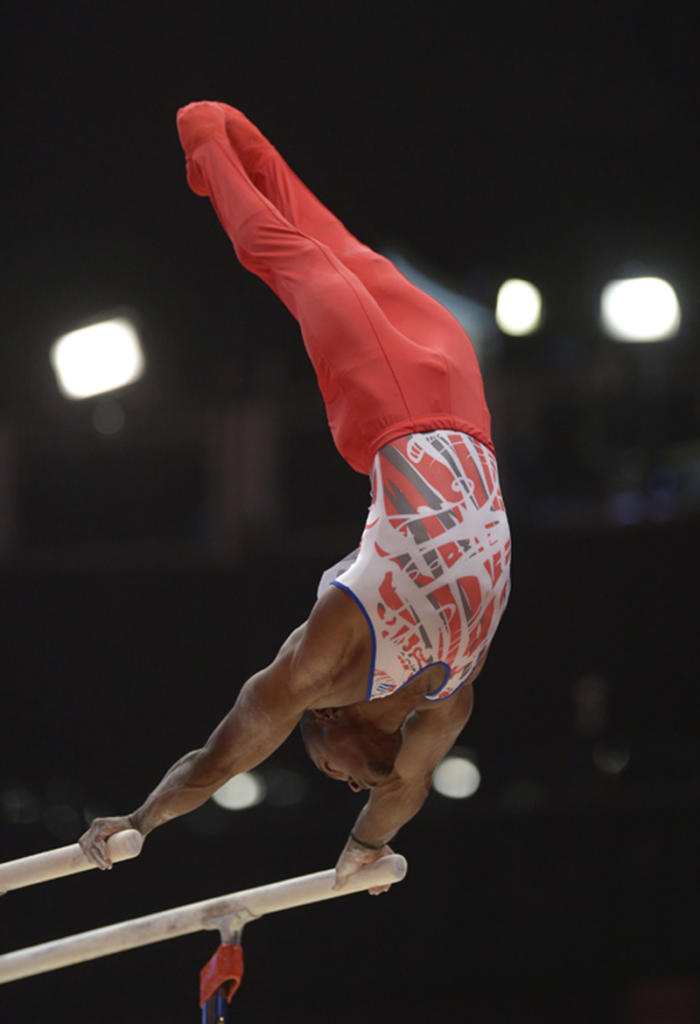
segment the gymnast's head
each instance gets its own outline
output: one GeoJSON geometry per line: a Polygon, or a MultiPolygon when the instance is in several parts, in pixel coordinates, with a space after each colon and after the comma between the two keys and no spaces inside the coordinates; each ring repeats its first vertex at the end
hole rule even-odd
{"type": "Polygon", "coordinates": [[[303,740],[307,753],[316,767],[329,777],[347,783],[353,791],[376,788],[391,775],[401,743],[401,730],[388,734],[381,731],[373,724],[353,714],[351,707],[308,710],[301,719],[300,726],[303,740]]]}

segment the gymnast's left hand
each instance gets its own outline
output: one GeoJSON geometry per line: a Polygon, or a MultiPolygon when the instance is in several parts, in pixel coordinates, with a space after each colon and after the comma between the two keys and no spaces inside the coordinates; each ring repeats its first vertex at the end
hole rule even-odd
{"type": "MultiPolygon", "coordinates": [[[[359,844],[350,835],[335,867],[336,879],[334,886],[334,890],[342,889],[351,875],[357,872],[367,865],[385,856],[393,854],[393,850],[387,845],[378,850],[373,850],[359,844]]],[[[376,895],[389,891],[390,885],[382,885],[368,889],[370,895],[376,895]]]]}
{"type": "Polygon", "coordinates": [[[102,870],[111,870],[112,862],[107,845],[107,839],[112,835],[118,832],[135,827],[129,816],[114,816],[94,819],[87,831],[80,837],[78,841],[81,848],[86,857],[102,870]]]}

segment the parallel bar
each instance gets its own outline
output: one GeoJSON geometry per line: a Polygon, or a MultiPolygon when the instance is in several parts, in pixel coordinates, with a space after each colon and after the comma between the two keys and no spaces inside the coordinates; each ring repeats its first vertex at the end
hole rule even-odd
{"type": "Polygon", "coordinates": [[[342,889],[334,890],[335,871],[331,869],[187,905],[20,950],[0,956],[0,984],[198,931],[218,928],[220,919],[239,914],[248,920],[265,914],[338,897],[397,882],[405,877],[407,866],[405,858],[395,854],[381,858],[350,877],[342,889]]]}
{"type": "MultiPolygon", "coordinates": [[[[88,870],[97,867],[83,853],[78,843],[0,864],[0,893],[88,870]]],[[[113,862],[121,861],[135,857],[139,854],[143,843],[143,836],[136,829],[126,829],[111,836],[106,842],[113,862]]]]}

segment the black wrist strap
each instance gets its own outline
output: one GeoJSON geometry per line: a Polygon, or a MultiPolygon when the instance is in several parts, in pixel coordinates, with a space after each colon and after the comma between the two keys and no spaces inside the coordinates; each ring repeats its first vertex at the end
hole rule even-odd
{"type": "Polygon", "coordinates": [[[387,844],[381,843],[383,844],[377,845],[371,844],[358,839],[352,831],[351,831],[350,835],[352,840],[359,845],[363,847],[374,851],[378,851],[382,849],[387,844]]]}

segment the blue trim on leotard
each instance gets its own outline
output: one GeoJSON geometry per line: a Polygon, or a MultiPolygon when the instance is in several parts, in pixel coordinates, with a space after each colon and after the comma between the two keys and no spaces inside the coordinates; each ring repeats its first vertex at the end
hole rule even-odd
{"type": "Polygon", "coordinates": [[[443,664],[447,669],[447,674],[442,684],[435,690],[425,695],[427,699],[435,701],[447,699],[457,693],[468,680],[466,679],[448,694],[443,697],[437,696],[440,692],[448,683],[451,673],[450,667],[443,662],[436,662],[433,664],[443,664]]]}
{"type": "MultiPolygon", "coordinates": [[[[429,663],[412,675],[402,686],[410,682],[427,669],[439,665],[443,666],[446,670],[446,674],[444,680],[440,685],[432,694],[439,693],[447,684],[451,675],[452,669],[447,663],[440,660],[437,660],[429,663]]],[[[426,699],[435,699],[429,694],[425,694],[426,699]]],[[[436,698],[439,699],[447,699],[445,698],[436,698]]],[[[446,695],[451,696],[452,694],[446,695]]]]}
{"type": "MultiPolygon", "coordinates": [[[[372,645],[371,662],[368,681],[366,699],[369,701],[373,699],[372,693],[373,689],[374,672],[376,657],[376,636],[373,624],[361,600],[348,586],[334,579],[330,584],[347,593],[356,603],[360,609],[369,627],[372,645]]],[[[449,665],[442,661],[435,661],[424,666],[385,696],[389,696],[403,688],[414,679],[427,669],[437,665],[443,666],[446,671],[445,678],[438,688],[431,693],[437,694],[447,685],[452,671],[449,665]]],[[[448,699],[446,698],[436,698],[427,693],[426,699],[448,699]]],[[[462,683],[454,692],[461,688],[462,683]]],[[[379,696],[374,699],[383,699],[379,696]]]]}

